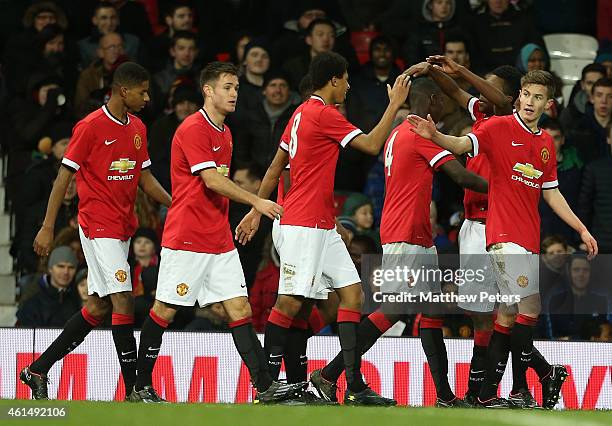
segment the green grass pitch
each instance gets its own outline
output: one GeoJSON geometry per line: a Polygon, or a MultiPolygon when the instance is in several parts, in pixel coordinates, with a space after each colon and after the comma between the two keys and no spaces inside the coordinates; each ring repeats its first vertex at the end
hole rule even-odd
{"type": "Polygon", "coordinates": [[[612,424],[612,411],[545,411],[495,410],[415,408],[397,407],[393,408],[286,406],[258,406],[243,404],[171,404],[163,405],[116,403],[112,402],[51,401],[47,402],[0,400],[0,422],[4,425],[85,425],[89,426],[102,425],[106,426],[137,425],[166,425],[170,426],[199,425],[226,426],[234,424],[242,426],[259,425],[280,425],[295,426],[300,425],[349,426],[424,425],[431,426],[444,425],[455,426],[469,424],[481,426],[575,426],[608,426],[612,424]],[[7,413],[10,407],[66,407],[66,418],[9,419],[7,413]]]}

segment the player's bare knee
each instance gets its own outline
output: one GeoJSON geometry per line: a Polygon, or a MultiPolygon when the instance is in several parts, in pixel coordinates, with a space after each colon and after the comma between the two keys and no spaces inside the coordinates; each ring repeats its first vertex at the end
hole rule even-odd
{"type": "Polygon", "coordinates": [[[508,328],[513,326],[515,322],[516,318],[516,314],[508,312],[499,312],[497,316],[496,322],[500,325],[508,328]]]}
{"type": "Polygon", "coordinates": [[[299,312],[301,308],[305,298],[299,296],[279,295],[276,302],[274,308],[290,318],[295,318],[299,312]]]}
{"type": "Polygon", "coordinates": [[[221,302],[227,314],[229,322],[237,321],[248,318],[252,317],[252,312],[251,307],[246,297],[239,297],[228,300],[221,302]]]}
{"type": "Polygon", "coordinates": [[[110,311],[112,306],[110,302],[105,299],[99,298],[95,298],[89,297],[86,304],[86,309],[89,314],[93,317],[100,320],[104,318],[110,311]]]}
{"type": "Polygon", "coordinates": [[[489,313],[473,313],[469,316],[471,316],[474,327],[475,330],[482,331],[488,331],[493,329],[493,315],[489,313]]]}
{"type": "Polygon", "coordinates": [[[346,309],[356,310],[360,311],[362,306],[363,294],[362,288],[360,283],[356,283],[336,290],[338,293],[340,300],[340,307],[346,309]]]}
{"type": "Polygon", "coordinates": [[[113,308],[113,312],[122,314],[133,315],[134,309],[134,298],[131,292],[121,292],[119,293],[114,293],[109,296],[111,300],[113,308]]]}
{"type": "Polygon", "coordinates": [[[539,294],[535,294],[524,298],[518,303],[518,311],[520,314],[528,316],[533,318],[537,318],[541,311],[541,300],[539,294]]]}
{"type": "Polygon", "coordinates": [[[171,323],[173,320],[179,307],[174,305],[167,304],[163,302],[156,300],[153,305],[152,310],[158,317],[162,318],[165,322],[171,323]]]}

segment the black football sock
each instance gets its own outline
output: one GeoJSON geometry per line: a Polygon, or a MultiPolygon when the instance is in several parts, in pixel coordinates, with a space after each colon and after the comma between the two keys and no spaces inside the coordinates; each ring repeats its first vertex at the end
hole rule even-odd
{"type": "MultiPolygon", "coordinates": [[[[371,348],[381,335],[393,325],[385,316],[381,311],[376,311],[360,322],[358,329],[358,340],[360,344],[360,349],[362,356],[371,348]]],[[[333,360],[328,363],[323,369],[321,374],[327,381],[336,382],[344,370],[344,360],[342,351],[340,351],[333,360]]]]}
{"type": "Polygon", "coordinates": [[[112,313],[112,334],[125,386],[126,395],[129,395],[135,384],[136,380],[137,349],[133,331],[134,325],[134,315],[112,313]]]}
{"type": "Polygon", "coordinates": [[[343,308],[339,308],[337,317],[338,327],[338,332],[344,363],[348,390],[349,389],[354,392],[361,392],[367,387],[363,380],[360,369],[361,365],[361,354],[358,339],[357,330],[361,315],[360,312],[343,308]]]}
{"type": "Polygon", "coordinates": [[[265,330],[264,345],[264,349],[267,356],[269,373],[273,380],[278,380],[286,345],[289,337],[290,329],[293,319],[283,313],[275,308],[273,308],[268,319],[265,330]]]}
{"type": "Polygon", "coordinates": [[[527,390],[528,386],[526,378],[526,371],[530,363],[533,350],[533,330],[537,319],[532,318],[525,315],[519,314],[517,318],[511,334],[511,347],[512,359],[513,381],[512,394],[522,390],[527,390]]]}
{"type": "Polygon", "coordinates": [[[479,397],[480,401],[486,401],[497,396],[497,390],[505,371],[506,366],[510,349],[510,337],[511,329],[500,325],[496,323],[494,326],[494,331],[492,335],[486,355],[486,367],[485,378],[480,391],[479,397]]]}
{"type": "Polygon", "coordinates": [[[474,335],[474,341],[473,354],[470,365],[468,388],[469,393],[477,396],[480,392],[481,387],[484,380],[486,368],[486,352],[493,332],[489,331],[475,330],[474,335]]]}
{"type": "Polygon", "coordinates": [[[297,383],[307,381],[308,359],[306,353],[308,336],[309,338],[308,322],[302,319],[297,318],[293,321],[284,355],[287,383],[297,383]]]}
{"type": "Polygon", "coordinates": [[[540,380],[546,377],[551,371],[552,367],[534,345],[529,367],[535,370],[540,380]]]}
{"type": "Polygon", "coordinates": [[[97,319],[89,314],[86,308],[82,308],[79,312],[75,313],[66,323],[62,332],[51,344],[38,359],[33,362],[30,366],[31,371],[38,374],[46,375],[53,365],[81,344],[87,335],[97,326],[102,322],[102,319],[97,319]]]}
{"type": "Polygon", "coordinates": [[[138,353],[137,367],[136,390],[141,390],[146,386],[152,386],[152,373],[161,347],[163,334],[168,327],[169,323],[157,315],[151,310],[143,325],[140,337],[138,353]]]}
{"type": "Polygon", "coordinates": [[[444,401],[452,401],[455,397],[448,382],[448,363],[447,354],[442,332],[442,328],[443,320],[441,319],[422,316],[420,322],[420,338],[423,349],[426,355],[438,398],[444,401]]]}
{"type": "Polygon", "coordinates": [[[271,385],[272,379],[266,368],[265,363],[262,362],[263,352],[259,341],[252,326],[252,321],[250,317],[229,323],[229,327],[231,331],[235,346],[248,369],[252,380],[257,390],[264,391],[271,385]]]}

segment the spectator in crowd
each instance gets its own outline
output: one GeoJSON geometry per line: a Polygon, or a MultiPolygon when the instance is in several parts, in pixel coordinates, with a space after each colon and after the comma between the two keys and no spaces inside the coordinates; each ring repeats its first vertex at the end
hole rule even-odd
{"type": "MultiPolygon", "coordinates": [[[[587,227],[592,230],[593,236],[597,239],[600,253],[612,253],[612,156],[608,156],[594,161],[586,166],[583,174],[581,191],[579,198],[578,209],[579,215],[587,227]]],[[[612,124],[609,122],[606,128],[608,148],[612,152],[612,124]]]]}
{"type": "MultiPolygon", "coordinates": [[[[38,269],[38,258],[33,249],[33,242],[44,217],[46,205],[51,189],[59,168],[63,154],[68,144],[72,126],[72,122],[58,122],[47,131],[48,136],[43,137],[38,145],[50,145],[50,154],[34,161],[32,165],[28,167],[22,178],[21,187],[28,188],[17,193],[15,202],[16,234],[13,240],[12,253],[16,255],[18,270],[24,273],[32,273],[38,269]]],[[[69,225],[70,218],[74,217],[76,210],[76,186],[74,182],[67,191],[56,222],[55,231],[69,225]]]]}
{"type": "MultiPolygon", "coordinates": [[[[102,37],[111,33],[116,33],[120,23],[119,13],[113,4],[101,0],[95,7],[92,18],[92,30],[89,36],[78,41],[80,57],[81,68],[87,68],[95,61],[97,62],[100,57],[101,39],[102,37]]],[[[122,41],[123,52],[130,58],[143,63],[143,56],[141,50],[141,43],[138,37],[130,33],[122,32],[120,34],[122,41]]]]}
{"type": "MultiPolygon", "coordinates": [[[[78,229],[78,223],[76,215],[77,211],[77,203],[75,202],[73,207],[74,215],[69,224],[58,231],[52,243],[52,248],[62,246],[66,246],[71,248],[77,259],[77,269],[81,269],[87,266],[86,263],[78,229]]],[[[76,187],[72,183],[66,192],[74,192],[76,195],[76,187]]],[[[75,197],[72,201],[76,201],[75,197]]]]}
{"type": "MultiPolygon", "coordinates": [[[[246,111],[244,119],[235,128],[235,136],[234,155],[236,160],[242,162],[253,162],[260,168],[267,169],[277,151],[280,139],[297,105],[298,100],[290,91],[287,77],[280,73],[271,72],[267,75],[262,88],[264,96],[250,110],[246,111]]],[[[239,90],[243,90],[242,84],[239,90]]]]}
{"type": "Polygon", "coordinates": [[[159,249],[159,243],[157,235],[153,229],[141,227],[136,230],[131,240],[130,256],[128,260],[130,265],[132,284],[132,292],[135,297],[145,295],[145,289],[141,275],[142,271],[149,266],[158,265],[159,261],[158,253],[159,249]]]}
{"type": "Polygon", "coordinates": [[[250,32],[244,31],[238,31],[234,36],[233,43],[231,44],[232,48],[230,52],[230,61],[238,68],[240,75],[244,74],[245,69],[244,62],[244,55],[246,46],[250,43],[253,38],[250,32]]]}
{"type": "MultiPolygon", "coordinates": [[[[471,69],[470,49],[467,37],[461,31],[455,30],[457,31],[449,31],[445,38],[444,47],[444,56],[445,56],[461,66],[471,69]]],[[[471,87],[468,82],[458,76],[451,75],[455,80],[462,90],[470,92],[471,87]]],[[[446,106],[446,97],[444,103],[446,106]]]]}
{"type": "Polygon", "coordinates": [[[564,274],[565,268],[570,252],[570,247],[563,235],[546,235],[542,240],[541,245],[540,267],[539,271],[540,281],[540,295],[544,312],[548,312],[548,305],[551,295],[557,293],[566,289],[568,284],[564,274]]]}
{"type": "Polygon", "coordinates": [[[605,129],[612,116],[612,79],[607,78],[603,78],[596,81],[591,90],[590,101],[586,106],[584,116],[576,122],[572,123],[570,127],[567,131],[567,137],[569,142],[576,147],[581,158],[586,165],[599,158],[610,156],[610,150],[606,141],[607,137],[605,129]]]}
{"type": "Polygon", "coordinates": [[[590,261],[583,255],[575,255],[568,261],[568,273],[569,287],[556,294],[552,295],[549,305],[549,317],[550,337],[565,339],[590,339],[589,329],[592,324],[602,324],[607,322],[606,317],[608,313],[608,300],[606,295],[594,292],[592,288],[592,270],[590,261]]]}
{"type": "MultiPolygon", "coordinates": [[[[573,211],[577,211],[578,199],[580,192],[583,163],[575,146],[567,145],[563,130],[557,120],[549,118],[540,127],[553,138],[557,163],[557,176],[559,184],[559,188],[573,211]]],[[[577,240],[577,234],[555,214],[547,203],[541,201],[540,205],[541,227],[540,227],[542,235],[560,234],[567,240],[572,242],[577,240]]]]}
{"type": "Polygon", "coordinates": [[[169,97],[171,90],[179,84],[183,84],[188,83],[195,87],[198,87],[200,67],[196,62],[198,51],[195,34],[187,31],[177,31],[173,35],[169,52],[171,59],[167,61],[165,68],[155,74],[153,79],[154,87],[154,106],[155,110],[165,110],[170,109],[169,97]]]}
{"type": "Polygon", "coordinates": [[[443,226],[438,222],[438,210],[436,202],[432,201],[430,205],[430,218],[431,226],[433,234],[433,240],[434,244],[438,250],[443,252],[454,251],[456,252],[458,250],[454,250],[453,244],[447,236],[443,226]]]}
{"type": "Polygon", "coordinates": [[[456,9],[455,0],[424,0],[422,3],[422,9],[421,14],[405,42],[402,50],[403,58],[407,64],[411,65],[422,61],[429,56],[442,54],[444,49],[446,34],[450,31],[456,30],[459,24],[455,16],[456,9]]]}
{"type": "Polygon", "coordinates": [[[280,274],[280,261],[277,253],[274,247],[271,234],[267,234],[263,243],[261,260],[258,266],[253,283],[249,291],[249,301],[252,311],[253,327],[258,332],[264,332],[265,328],[270,312],[276,301],[280,274]]]}
{"type": "MultiPolygon", "coordinates": [[[[393,85],[394,81],[401,72],[395,63],[396,57],[392,40],[384,36],[380,36],[372,40],[370,47],[370,61],[363,66],[353,79],[346,103],[347,111],[347,118],[359,128],[365,132],[371,131],[381,118],[388,103],[387,84],[393,85]]],[[[337,189],[352,191],[362,191],[366,182],[366,175],[360,171],[370,169],[377,159],[354,149],[350,147],[340,152],[335,181],[335,185],[337,189]]]]}
{"type": "Polygon", "coordinates": [[[152,70],[157,71],[164,67],[168,59],[172,61],[172,58],[164,55],[165,52],[169,52],[173,44],[174,35],[178,32],[188,32],[193,33],[195,32],[193,19],[193,15],[191,7],[183,2],[174,2],[169,5],[164,13],[164,21],[167,27],[165,31],[153,38],[150,49],[150,51],[156,55],[160,55],[157,59],[151,62],[151,66],[152,70]]]}
{"type": "Polygon", "coordinates": [[[606,76],[606,69],[600,64],[594,63],[588,65],[582,69],[581,78],[574,87],[566,108],[562,111],[559,119],[566,132],[574,126],[578,121],[584,117],[587,105],[590,103],[590,96],[592,88],[596,81],[606,76]]]}
{"type": "MultiPolygon", "coordinates": [[[[237,248],[244,274],[247,287],[252,286],[257,270],[262,258],[262,250],[265,243],[266,236],[271,232],[272,224],[270,220],[266,218],[262,218],[258,231],[248,245],[242,245],[238,244],[237,248]]],[[[257,194],[267,167],[263,168],[252,162],[251,163],[235,164],[232,179],[236,185],[253,194],[257,194]]],[[[250,209],[248,205],[230,201],[229,215],[230,229],[236,229],[237,226],[250,209]]]]}
{"type": "Polygon", "coordinates": [[[20,306],[17,313],[17,325],[24,327],[63,327],[68,319],[81,308],[80,298],[73,284],[73,280],[76,272],[77,262],[76,257],[70,248],[65,246],[54,248],[49,257],[46,274],[35,276],[36,281],[30,284],[31,293],[20,306]]]}
{"type": "Polygon", "coordinates": [[[75,279],[75,284],[82,307],[86,305],[88,297],[88,285],[87,281],[88,277],[88,268],[84,268],[79,270],[76,274],[75,279]]]}
{"type": "Polygon", "coordinates": [[[170,165],[171,147],[173,136],[180,123],[188,116],[196,112],[203,103],[201,95],[197,93],[195,87],[189,84],[182,84],[177,86],[172,95],[171,102],[173,109],[172,113],[164,115],[152,124],[149,136],[149,143],[148,147],[149,153],[152,163],[152,173],[157,179],[167,192],[171,193],[170,165]]]}
{"type": "MultiPolygon", "coordinates": [[[[595,62],[602,65],[606,70],[606,75],[608,78],[612,78],[612,48],[608,47],[608,49],[600,51],[596,57],[595,62]]],[[[611,39],[608,43],[612,43],[611,39]]]]}
{"type": "Polygon", "coordinates": [[[471,39],[474,43],[474,50],[480,54],[473,57],[473,65],[477,72],[485,73],[498,66],[512,64],[514,63],[521,47],[528,43],[534,43],[540,46],[544,46],[543,39],[537,30],[530,13],[517,7],[508,0],[486,0],[486,6],[480,13],[476,15],[469,27],[471,35],[471,39]]]}
{"type": "MultiPolygon", "coordinates": [[[[311,21],[306,30],[306,35],[304,41],[308,47],[308,51],[300,55],[287,60],[283,65],[283,70],[287,75],[290,81],[290,86],[294,89],[298,87],[301,80],[308,72],[311,59],[320,53],[334,50],[336,35],[336,28],[333,22],[326,18],[318,18],[311,21]]],[[[302,51],[305,49],[301,48],[297,50],[302,51]]]]}
{"type": "Polygon", "coordinates": [[[124,53],[124,40],[121,35],[115,32],[108,32],[98,38],[97,59],[94,63],[90,61],[90,65],[81,72],[77,83],[74,101],[74,107],[78,119],[82,118],[105,104],[110,96],[112,77],[114,71],[119,65],[127,60],[127,56],[124,53]]]}
{"type": "Polygon", "coordinates": [[[245,46],[243,63],[244,67],[244,73],[239,77],[240,93],[236,105],[235,113],[229,119],[230,127],[238,129],[242,124],[247,114],[258,107],[261,103],[264,97],[264,84],[265,76],[270,68],[270,58],[268,44],[262,39],[254,39],[245,46]]]}
{"type": "Polygon", "coordinates": [[[152,32],[151,24],[148,18],[144,3],[139,1],[117,0],[105,0],[115,7],[120,16],[122,16],[120,30],[119,32],[123,34],[127,30],[136,36],[141,40],[146,40],[150,39],[152,32]]]}
{"type": "Polygon", "coordinates": [[[549,117],[556,118],[562,106],[561,100],[563,96],[562,91],[563,82],[555,73],[550,71],[550,60],[546,50],[542,47],[534,43],[529,43],[522,47],[517,57],[516,64],[517,69],[522,73],[525,74],[529,71],[536,70],[544,70],[550,72],[555,80],[555,89],[554,98],[556,101],[551,107],[547,107],[541,120],[544,120],[549,117]]]}
{"type": "Polygon", "coordinates": [[[355,224],[355,235],[364,235],[370,238],[379,244],[380,240],[379,232],[374,227],[373,205],[371,200],[365,195],[361,193],[353,193],[347,197],[344,203],[342,211],[342,216],[350,218],[355,224]]]}
{"type": "Polygon", "coordinates": [[[45,27],[51,24],[56,24],[63,29],[67,29],[68,23],[65,13],[54,3],[50,1],[42,1],[33,4],[27,8],[24,14],[22,22],[24,30],[18,33],[9,39],[5,49],[2,64],[8,88],[11,93],[23,95],[27,93],[26,88],[27,81],[33,67],[37,65],[35,62],[37,58],[31,54],[37,49],[37,36],[45,27]]]}
{"type": "Polygon", "coordinates": [[[307,53],[309,46],[304,41],[308,34],[308,29],[313,20],[325,18],[331,20],[334,27],[334,31],[336,39],[334,44],[337,52],[343,55],[349,61],[349,68],[358,65],[357,58],[354,50],[350,43],[346,27],[335,21],[328,15],[329,9],[334,9],[335,3],[323,0],[295,0],[297,1],[291,2],[295,9],[295,15],[296,19],[291,19],[283,23],[283,31],[276,37],[276,41],[273,48],[273,58],[279,58],[285,60],[307,53]]]}
{"type": "Polygon", "coordinates": [[[143,191],[139,188],[136,198],[135,207],[135,211],[138,221],[139,226],[152,229],[160,236],[162,232],[162,224],[160,214],[159,205],[154,201],[143,191]]]}

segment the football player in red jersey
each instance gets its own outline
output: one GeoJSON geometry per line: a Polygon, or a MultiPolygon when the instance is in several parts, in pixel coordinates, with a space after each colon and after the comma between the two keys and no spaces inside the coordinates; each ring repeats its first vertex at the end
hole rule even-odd
{"type": "Polygon", "coordinates": [[[58,211],[69,183],[75,173],[79,200],[78,222],[81,241],[88,268],[88,298],[86,306],[69,320],[58,337],[37,360],[20,372],[20,379],[32,389],[33,399],[48,399],[47,384],[47,373],[55,363],[76,348],[93,328],[99,325],[112,307],[112,332],[127,393],[134,386],[136,375],[136,345],[133,333],[133,302],[130,269],[127,260],[130,239],[137,226],[134,206],[138,187],[159,203],[170,207],[171,198],[149,171],[151,163],[147,149],[146,128],[139,118],[132,114],[141,110],[149,100],[149,76],[147,71],[137,63],[127,62],[118,67],[113,76],[112,94],[107,104],[87,116],[76,124],[51,193],[44,222],[34,241],[34,248],[38,255],[48,255],[53,238],[53,231],[58,211]]]}
{"type": "MultiPolygon", "coordinates": [[[[447,95],[468,110],[476,128],[487,118],[496,115],[510,115],[513,111],[513,106],[520,92],[520,80],[523,74],[513,66],[501,66],[496,68],[483,79],[445,56],[433,56],[428,58],[426,62],[415,65],[406,72],[412,75],[427,74],[433,78],[447,95]],[[466,81],[481,93],[480,98],[476,98],[461,89],[451,76],[458,76],[466,81]]],[[[481,291],[494,294],[497,290],[492,268],[484,268],[490,263],[486,257],[486,243],[485,230],[488,198],[487,194],[480,194],[466,189],[464,199],[465,219],[459,235],[460,268],[464,270],[478,270],[485,271],[485,281],[467,280],[458,290],[459,295],[479,295],[481,291]]],[[[457,306],[469,312],[474,324],[474,347],[469,372],[468,391],[464,398],[469,404],[476,405],[485,372],[487,348],[491,342],[490,352],[495,353],[510,345],[509,338],[510,330],[499,327],[494,333],[494,302],[478,298],[474,301],[460,300],[457,306]]],[[[568,374],[564,365],[551,365],[534,346],[529,366],[533,368],[539,376],[542,387],[543,408],[553,409],[558,401],[561,387],[568,374]]],[[[486,155],[480,155],[474,158],[468,158],[466,167],[489,180],[489,165],[486,155]]],[[[518,375],[514,381],[513,394],[518,394],[526,381],[518,369],[513,369],[513,375],[518,375]]],[[[524,399],[514,401],[527,409],[534,402],[527,397],[529,403],[525,407],[524,399]]]]}
{"type": "MultiPolygon", "coordinates": [[[[388,87],[390,102],[378,125],[367,135],[348,122],[338,111],[335,105],[344,102],[349,86],[346,60],[335,52],[325,52],[314,57],[309,68],[314,94],[297,108],[290,120],[291,130],[289,144],[282,141],[275,157],[264,178],[259,193],[262,198],[267,198],[277,186],[279,178],[286,165],[290,164],[291,187],[285,197],[283,206],[285,213],[280,221],[274,221],[273,238],[281,259],[281,273],[278,298],[268,320],[265,345],[273,376],[278,374],[292,322],[302,312],[310,312],[312,301],[319,294],[335,290],[339,296],[338,323],[340,340],[347,374],[348,389],[345,395],[345,404],[382,405],[394,405],[395,401],[380,396],[364,383],[360,372],[361,355],[357,347],[357,325],[360,321],[362,297],[360,278],[340,236],[334,215],[333,200],[334,175],[340,148],[350,144],[354,148],[373,155],[377,155],[384,143],[397,112],[406,99],[409,88],[409,78],[405,75],[398,76],[393,87],[388,87]]],[[[261,215],[252,209],[237,227],[236,238],[241,242],[247,241],[257,230],[261,215]]]]}
{"type": "MultiPolygon", "coordinates": [[[[407,282],[406,278],[394,278],[383,283],[380,292],[384,295],[411,295],[417,303],[421,295],[441,293],[440,282],[432,272],[433,279],[415,277],[415,271],[423,270],[434,271],[438,269],[437,251],[433,243],[430,214],[434,171],[443,171],[462,187],[487,193],[487,182],[475,173],[466,170],[450,152],[413,133],[409,122],[405,121],[393,130],[385,145],[385,197],[380,230],[383,251],[382,268],[386,273],[405,268],[411,273],[407,282]]],[[[367,351],[385,331],[406,315],[424,311],[420,324],[420,339],[430,367],[437,394],[436,405],[440,407],[467,407],[466,403],[455,396],[448,383],[448,359],[442,332],[442,317],[432,304],[389,302],[384,301],[380,310],[371,314],[360,323],[358,339],[362,353],[367,351]]],[[[441,116],[443,109],[442,91],[428,78],[419,78],[413,81],[409,97],[409,102],[412,113],[425,117],[429,114],[437,118],[441,116]]],[[[330,399],[335,396],[336,382],[342,372],[341,354],[323,369],[314,371],[311,375],[311,381],[320,394],[330,399]]]]}
{"type": "Polygon", "coordinates": [[[161,347],[163,334],[180,306],[193,306],[196,301],[203,307],[218,302],[222,304],[229,318],[229,325],[236,348],[248,369],[257,392],[254,402],[269,403],[287,399],[303,387],[305,383],[287,384],[279,383],[270,376],[263,350],[252,326],[251,313],[243,270],[233,240],[228,218],[229,199],[251,205],[255,210],[273,219],[282,215],[282,208],[272,201],[263,199],[241,188],[228,178],[230,172],[232,152],[232,139],[230,130],[224,122],[227,115],[234,111],[238,94],[238,72],[233,64],[219,62],[212,62],[203,69],[200,78],[200,85],[204,98],[204,106],[181,123],[173,138],[171,176],[173,191],[173,201],[167,215],[162,242],[161,259],[155,303],[142,328],[137,366],[138,378],[129,400],[153,403],[163,402],[152,385],[152,372],[161,347]]]}
{"type": "Polygon", "coordinates": [[[447,136],[437,131],[431,116],[426,119],[412,115],[408,119],[416,127],[413,131],[458,155],[469,153],[475,157],[484,152],[496,173],[491,176],[486,231],[486,245],[496,275],[499,293],[507,298],[510,303],[501,304],[496,321],[496,333],[509,335],[509,343],[487,359],[485,378],[478,399],[479,404],[486,407],[531,406],[535,405],[526,383],[514,383],[516,393],[510,393],[510,402],[497,397],[497,389],[503,375],[510,347],[512,351],[513,368],[518,370],[513,380],[521,380],[531,360],[533,349],[533,330],[541,308],[538,278],[538,261],[540,226],[538,203],[541,194],[557,215],[579,234],[591,258],[598,253],[597,243],[585,226],[571,210],[558,188],[555,152],[552,139],[538,128],[538,121],[547,105],[553,101],[554,81],[550,73],[543,71],[530,71],[522,79],[517,111],[508,116],[497,116],[487,119],[471,133],[462,137],[447,136]]]}

